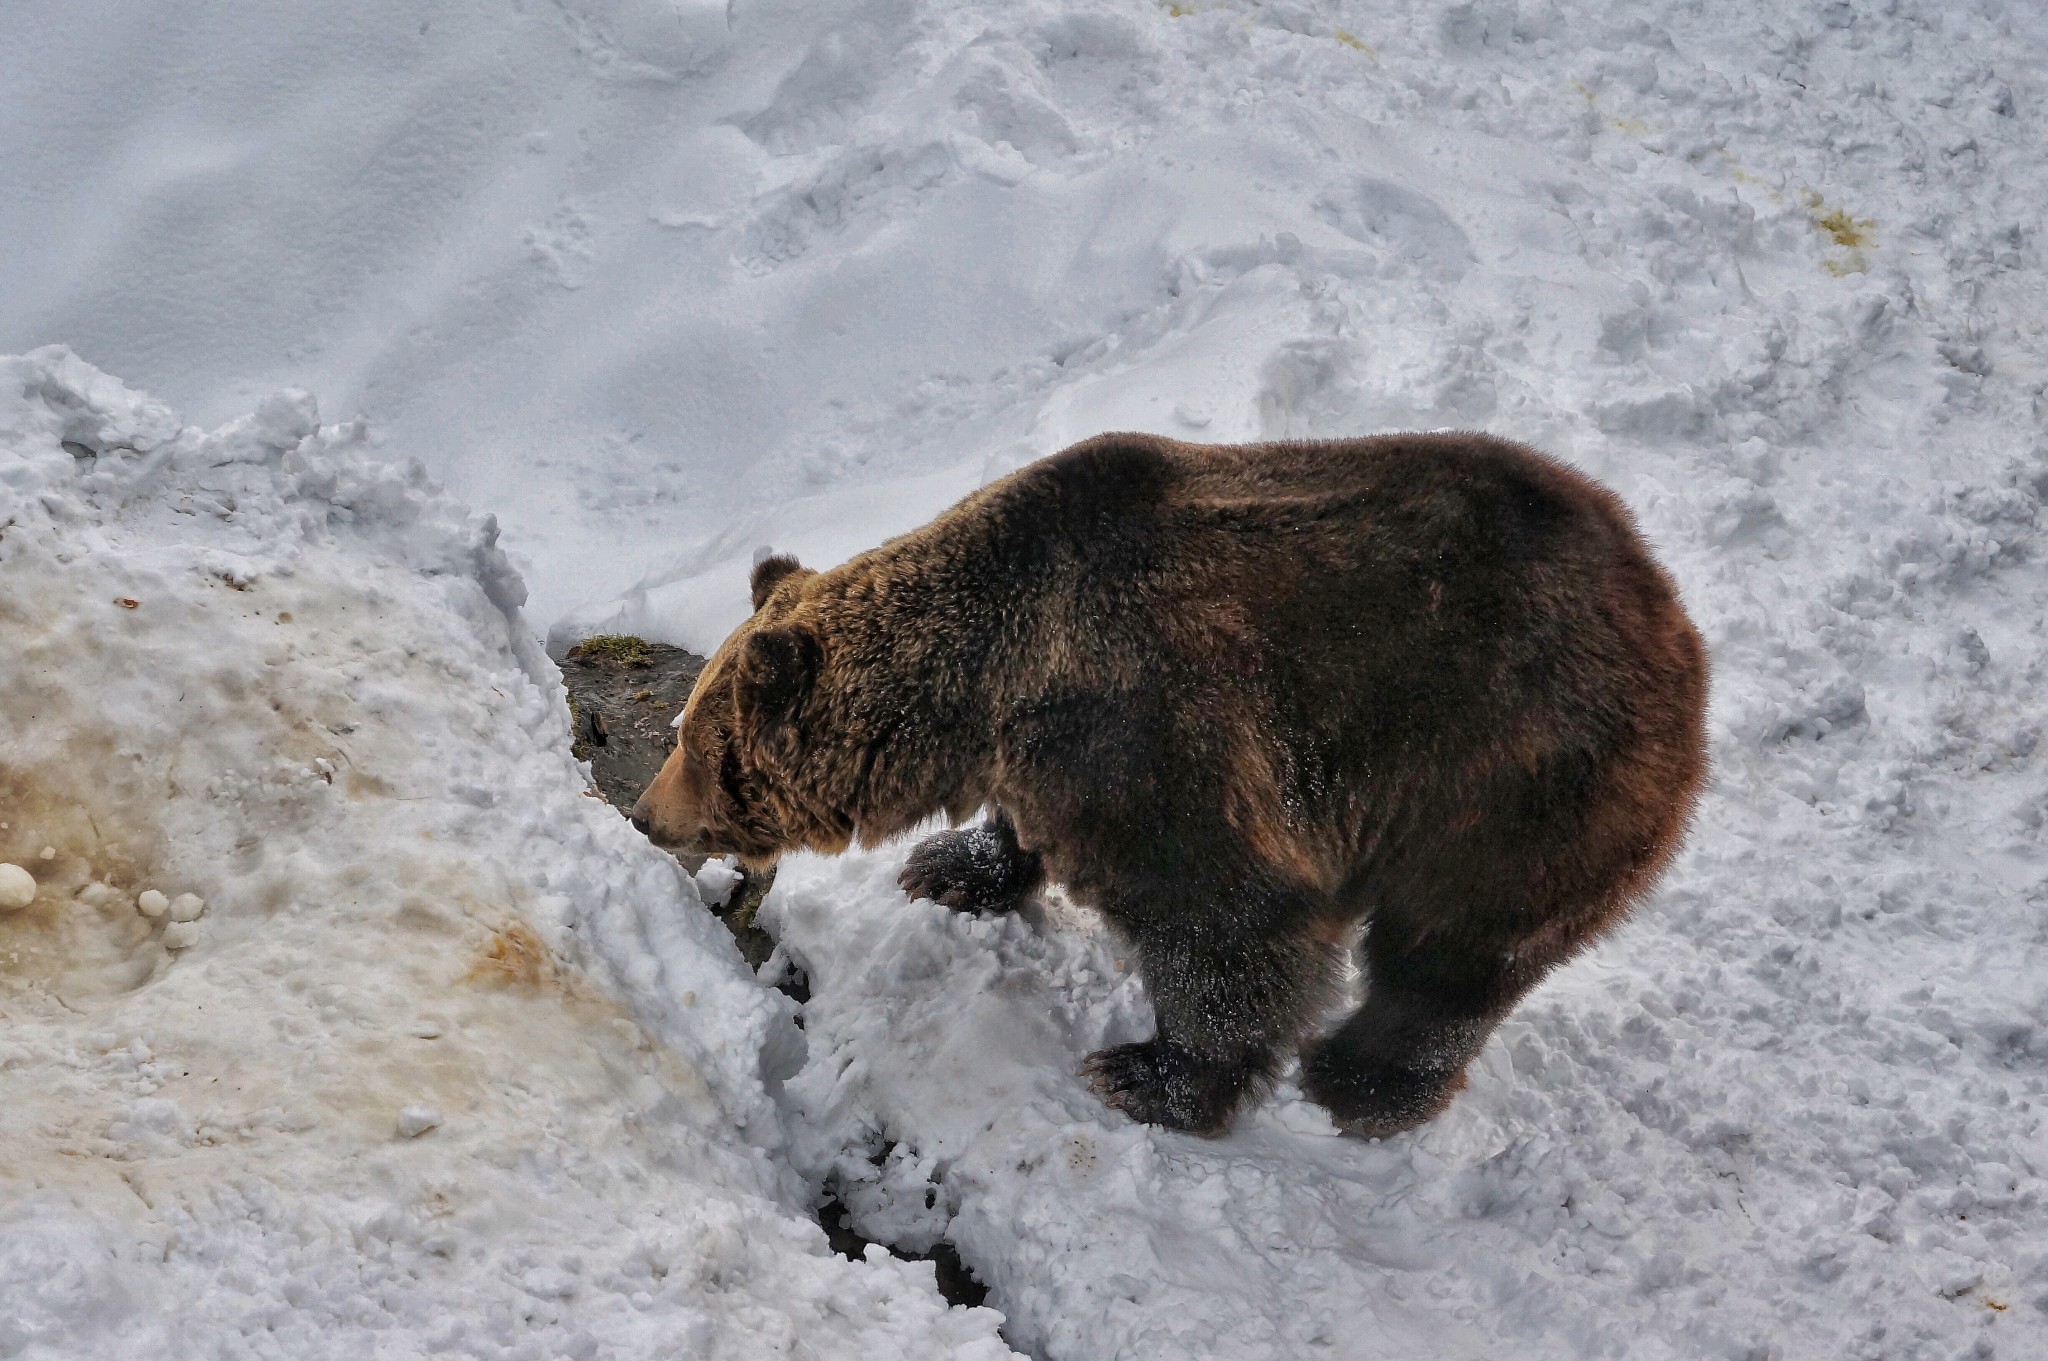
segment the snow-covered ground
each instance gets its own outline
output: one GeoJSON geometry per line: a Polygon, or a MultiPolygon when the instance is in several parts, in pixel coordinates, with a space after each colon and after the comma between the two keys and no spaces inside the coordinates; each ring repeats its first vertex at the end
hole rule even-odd
{"type": "Polygon", "coordinates": [[[832,1256],[782,1153],[786,1135],[768,1092],[803,1054],[785,999],[757,985],[679,867],[594,798],[570,755],[560,679],[526,629],[493,521],[467,516],[411,469],[363,459],[358,426],[318,426],[311,399],[290,393],[207,435],[54,347],[0,363],[0,595],[7,654],[0,666],[0,856],[39,880],[35,903],[0,915],[0,1142],[0,1355],[45,1358],[788,1355],[797,1338],[816,1356],[1005,1355],[992,1313],[946,1309],[925,1266],[832,1256]]]}
{"type": "Polygon", "coordinates": [[[209,436],[62,354],[7,361],[0,417],[0,854],[43,879],[38,903],[0,921],[0,1355],[1000,1355],[992,1314],[943,1308],[923,1267],[830,1258],[805,1213],[829,1189],[869,1236],[915,1250],[947,1237],[988,1287],[1009,1344],[1047,1358],[2048,1356],[2048,770],[2038,749],[2048,652],[2041,502],[2048,493],[2048,11],[2033,1],[1166,4],[1124,0],[558,0],[554,4],[102,5],[0,21],[0,351],[58,342],[217,430],[209,436]],[[1676,574],[1714,653],[1716,779],[1689,852],[1631,927],[1550,982],[1501,1031],[1446,1117],[1383,1145],[1341,1139],[1291,1089],[1215,1143],[1112,1118],[1073,1076],[1080,1054],[1150,1023],[1112,943],[1057,900],[1016,921],[963,920],[892,888],[903,848],[788,864],[762,915],[813,989],[802,1016],[749,978],[684,878],[581,790],[551,669],[527,631],[626,628],[705,650],[744,613],[744,570],[764,542],[826,566],[1068,439],[1119,426],[1214,440],[1469,425],[1541,444],[1617,486],[1676,574]],[[133,903],[149,886],[207,900],[182,952],[133,903]],[[503,542],[412,472],[408,458],[503,523],[503,542]],[[367,423],[320,428],[294,386],[367,423]]]}

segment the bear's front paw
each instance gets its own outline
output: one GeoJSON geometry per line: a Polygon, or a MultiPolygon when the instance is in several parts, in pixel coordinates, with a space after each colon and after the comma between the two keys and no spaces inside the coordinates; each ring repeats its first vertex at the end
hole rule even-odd
{"type": "Polygon", "coordinates": [[[1463,1069],[1442,1070],[1348,1060],[1337,1051],[1304,1055],[1301,1084],[1305,1097],[1325,1108],[1342,1131],[1363,1137],[1384,1137],[1421,1125],[1442,1112],[1465,1085],[1463,1069]]]}
{"type": "Polygon", "coordinates": [[[1038,883],[1037,857],[1016,848],[987,824],[967,829],[937,833],[912,850],[898,883],[912,899],[927,898],[957,912],[1013,911],[1038,883]]]}
{"type": "Polygon", "coordinates": [[[1081,1071],[1107,1105],[1123,1111],[1136,1120],[1209,1136],[1223,1134],[1250,1084],[1252,1073],[1246,1065],[1209,1062],[1156,1039],[1112,1047],[1087,1056],[1081,1071]]]}

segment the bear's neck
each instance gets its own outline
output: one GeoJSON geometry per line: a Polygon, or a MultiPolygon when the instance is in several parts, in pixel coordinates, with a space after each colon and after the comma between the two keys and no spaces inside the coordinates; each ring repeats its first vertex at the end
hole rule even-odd
{"type": "Polygon", "coordinates": [[[994,691],[1011,671],[1003,644],[1016,633],[1018,601],[1008,599],[971,537],[942,522],[855,560],[820,582],[820,619],[833,643],[833,687],[825,731],[846,739],[826,797],[852,818],[854,834],[869,846],[894,837],[939,812],[959,821],[986,801],[995,758],[994,691]]]}

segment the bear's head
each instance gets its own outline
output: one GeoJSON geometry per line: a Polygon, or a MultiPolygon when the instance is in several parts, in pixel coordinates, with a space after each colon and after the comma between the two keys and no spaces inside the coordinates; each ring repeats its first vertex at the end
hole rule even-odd
{"type": "Polygon", "coordinates": [[[631,811],[632,823],[662,848],[698,855],[736,855],[749,865],[762,866],[791,849],[843,851],[851,839],[851,824],[842,812],[804,797],[798,764],[802,755],[801,727],[825,660],[817,632],[802,618],[801,585],[818,574],[779,554],[757,564],[750,579],[754,614],[722,644],[701,672],[679,722],[674,750],[631,811]]]}

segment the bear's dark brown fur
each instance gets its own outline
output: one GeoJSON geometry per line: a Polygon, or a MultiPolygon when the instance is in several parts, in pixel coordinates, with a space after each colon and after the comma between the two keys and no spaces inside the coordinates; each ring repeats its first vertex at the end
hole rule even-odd
{"type": "Polygon", "coordinates": [[[1304,1090],[1348,1130],[1378,1136],[1424,1122],[1446,1106],[1488,1034],[1532,985],[1626,915],[1675,852],[1703,777],[1707,659],[1673,589],[1612,493],[1534,450],[1478,434],[1426,434],[1326,442],[1201,447],[1143,435],[1105,435],[1068,448],[972,495],[925,527],[822,574],[773,557],[755,569],[755,612],[709,662],[682,721],[678,748],[634,812],[657,842],[762,861],[796,846],[828,851],[894,837],[941,810],[957,821],[987,806],[989,822],[927,839],[903,871],[907,890],[962,909],[1006,909],[1049,878],[1127,937],[1156,1008],[1156,1038],[1091,1055],[1086,1070],[1106,1100],[1141,1120],[1212,1134],[1300,1047],[1304,1090]],[[1359,924],[1365,1002],[1333,1031],[1317,1035],[1359,924]]]}

